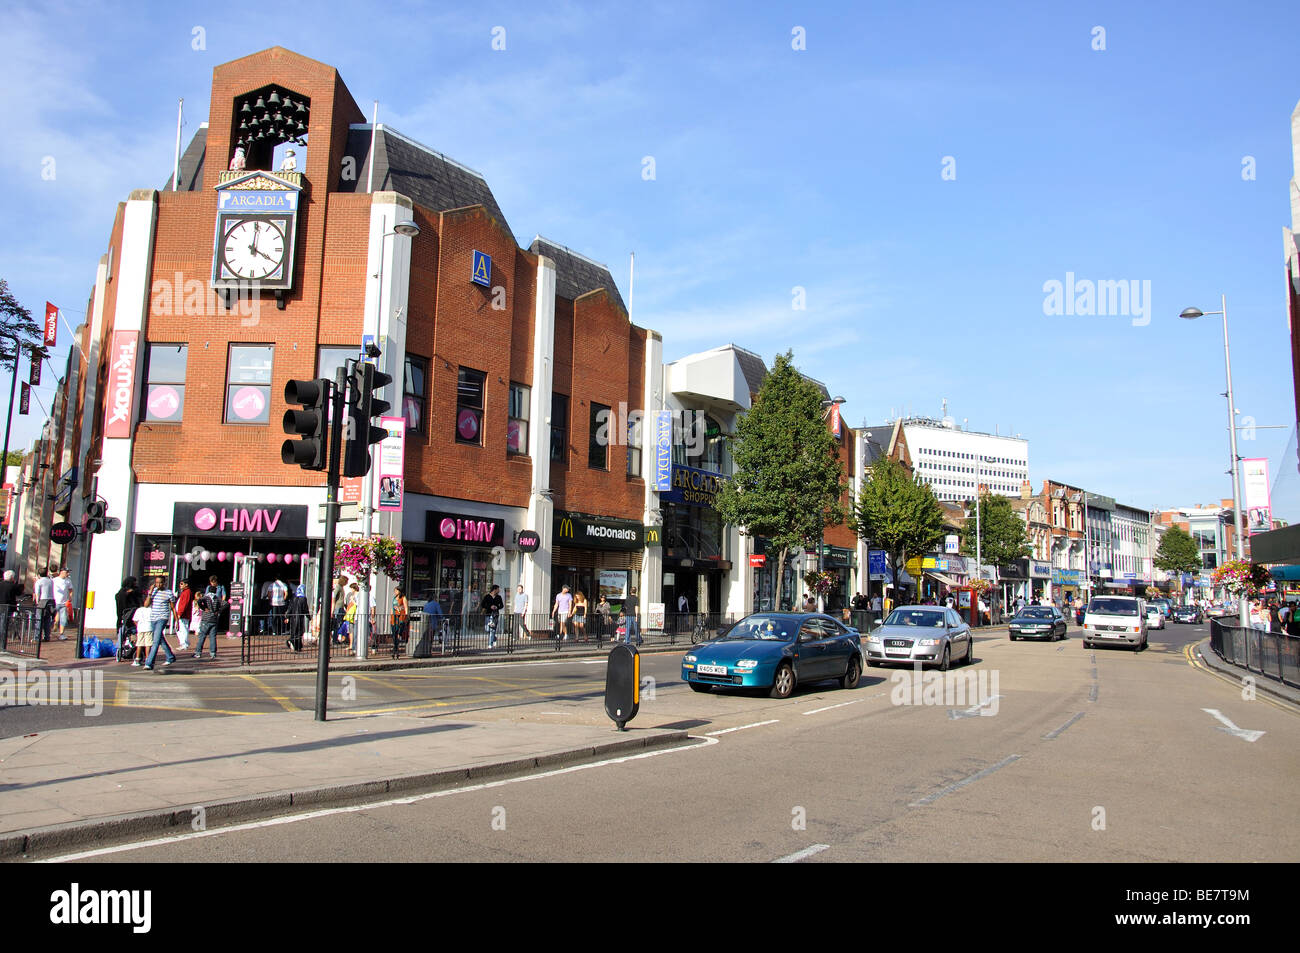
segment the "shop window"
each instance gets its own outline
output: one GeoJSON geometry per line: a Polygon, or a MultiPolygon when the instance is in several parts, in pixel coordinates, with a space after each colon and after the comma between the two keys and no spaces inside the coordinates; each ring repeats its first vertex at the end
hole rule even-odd
{"type": "Polygon", "coordinates": [[[346,362],[350,359],[356,359],[359,353],[356,347],[322,347],[318,349],[317,377],[334,381],[336,372],[340,367],[346,369],[346,362]]]}
{"type": "Polygon", "coordinates": [[[456,431],[456,442],[482,447],[482,433],[485,373],[462,367],[458,374],[456,431]]]}
{"type": "Polygon", "coordinates": [[[529,421],[531,389],[524,385],[511,383],[509,398],[507,437],[507,450],[509,454],[526,455],[529,451],[529,421]]]}
{"type": "Polygon", "coordinates": [[[187,344],[149,344],[147,383],[145,401],[145,420],[157,422],[181,422],[183,414],[187,358],[187,344]]]}
{"type": "Polygon", "coordinates": [[[405,359],[403,398],[403,414],[408,432],[426,433],[425,425],[427,402],[426,386],[428,367],[428,362],[425,358],[408,354],[405,359]]]}
{"type": "Polygon", "coordinates": [[[229,351],[225,422],[237,424],[266,424],[269,418],[270,390],[274,345],[231,345],[229,351]]]}
{"type": "Polygon", "coordinates": [[[590,469],[608,470],[608,425],[611,407],[592,402],[590,412],[590,426],[588,465],[590,469]],[[606,437],[601,436],[602,430],[606,433],[606,437]]]}
{"type": "Polygon", "coordinates": [[[550,427],[550,461],[567,465],[567,443],[569,408],[569,396],[553,392],[551,404],[550,427]]]}
{"type": "Polygon", "coordinates": [[[629,419],[627,438],[627,472],[630,477],[642,477],[642,421],[638,416],[634,421],[629,419]]]}

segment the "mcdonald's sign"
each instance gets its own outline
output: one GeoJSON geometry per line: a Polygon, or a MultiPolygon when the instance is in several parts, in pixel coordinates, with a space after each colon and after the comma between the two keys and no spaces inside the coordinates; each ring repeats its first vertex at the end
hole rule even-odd
{"type": "Polygon", "coordinates": [[[657,548],[662,546],[662,526],[644,526],[645,548],[657,548]]]}
{"type": "Polygon", "coordinates": [[[615,518],[582,516],[567,512],[557,512],[554,517],[553,538],[555,544],[589,549],[640,550],[646,545],[646,527],[641,523],[615,518]]]}

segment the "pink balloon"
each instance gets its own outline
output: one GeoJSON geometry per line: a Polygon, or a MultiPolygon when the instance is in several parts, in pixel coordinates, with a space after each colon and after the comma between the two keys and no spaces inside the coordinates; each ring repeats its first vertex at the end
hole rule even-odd
{"type": "Polygon", "coordinates": [[[217,553],[217,559],[220,563],[226,561],[228,555],[225,551],[217,553]]]}
{"type": "Polygon", "coordinates": [[[290,554],[286,554],[283,558],[286,563],[293,563],[295,560],[295,555],[291,553],[290,554]]]}
{"type": "Polygon", "coordinates": [[[274,563],[277,561],[277,557],[275,553],[269,553],[266,558],[268,563],[274,563]]]}
{"type": "Polygon", "coordinates": [[[187,564],[192,563],[193,559],[193,555],[191,553],[187,553],[182,556],[184,560],[187,564]]]}

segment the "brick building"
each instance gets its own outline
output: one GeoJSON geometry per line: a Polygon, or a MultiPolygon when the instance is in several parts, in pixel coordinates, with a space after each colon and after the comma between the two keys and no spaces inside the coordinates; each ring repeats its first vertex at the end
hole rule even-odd
{"type": "MultiPolygon", "coordinates": [[[[401,540],[408,551],[405,582],[414,603],[432,594],[453,612],[495,583],[508,592],[522,582],[536,611],[546,611],[560,583],[595,588],[602,567],[619,569],[644,602],[657,600],[657,585],[641,588],[649,503],[645,455],[596,439],[601,409],[650,406],[649,383],[659,379],[662,347],[657,334],[633,325],[608,269],[545,238],[521,249],[482,176],[382,125],[372,129],[334,69],[277,46],[215,68],[209,120],[184,152],[175,189],[133,191],[117,212],[80,341],[91,370],[77,399],[91,422],[81,447],[86,495],[96,489],[124,529],[95,538],[89,585],[100,597],[87,622],[100,630],[114,625],[112,595],[127,574],[216,575],[227,585],[239,578],[255,591],[274,574],[314,591],[323,535],[324,476],[280,462],[286,381],[330,377],[371,338],[381,347],[378,368],[395,378],[385,393],[404,439],[404,468],[394,507],[376,512],[372,529],[401,540]],[[542,537],[536,553],[520,552],[516,535],[527,528],[542,537]]],[[[362,531],[360,522],[343,523],[339,534],[362,531]]]]}

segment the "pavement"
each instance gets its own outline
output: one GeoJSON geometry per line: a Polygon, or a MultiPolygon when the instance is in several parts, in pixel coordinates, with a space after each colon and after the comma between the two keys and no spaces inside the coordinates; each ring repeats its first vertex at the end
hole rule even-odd
{"type": "Polygon", "coordinates": [[[334,715],[320,723],[307,711],[256,717],[196,719],[148,724],[65,729],[0,740],[0,861],[38,858],[114,843],[220,827],[315,806],[335,806],[441,789],[685,743],[687,731],[566,725],[551,725],[509,720],[479,721],[416,715],[334,715]]]}
{"type": "Polygon", "coordinates": [[[1247,669],[1224,660],[1212,649],[1210,639],[1207,638],[1191,647],[1192,654],[1208,669],[1238,684],[1248,677],[1253,680],[1255,691],[1300,707],[1300,690],[1292,687],[1278,680],[1247,669]]]}

